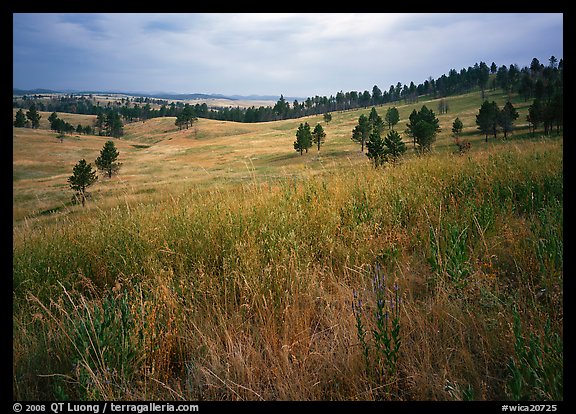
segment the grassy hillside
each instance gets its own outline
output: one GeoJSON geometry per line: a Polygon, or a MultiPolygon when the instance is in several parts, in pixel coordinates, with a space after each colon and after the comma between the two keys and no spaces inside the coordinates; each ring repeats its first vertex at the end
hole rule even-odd
{"type": "MultiPolygon", "coordinates": [[[[69,203],[71,194],[65,182],[80,157],[93,162],[106,140],[99,136],[69,136],[61,144],[51,131],[14,128],[13,357],[13,391],[16,399],[197,400],[563,400],[563,137],[529,137],[524,121],[528,104],[514,102],[521,115],[512,139],[485,142],[473,123],[481,103],[479,93],[449,98],[449,113],[439,117],[442,129],[431,155],[420,157],[409,151],[399,166],[374,169],[350,137],[359,115],[370,109],[335,113],[327,126],[321,116],[254,125],[200,119],[196,129],[178,131],[170,117],[125,125],[125,137],[115,140],[123,165],[117,178],[99,179],[85,208],[69,203]],[[296,128],[303,122],[322,122],[328,137],[319,155],[314,148],[302,156],[292,149],[296,128]],[[473,143],[469,155],[457,156],[449,131],[456,115],[464,122],[466,138],[473,143]]],[[[437,101],[422,102],[412,105],[397,105],[402,119],[396,129],[402,132],[412,109],[427,105],[436,112],[437,101]]],[[[505,98],[496,94],[488,96],[502,105],[505,98]]],[[[376,109],[383,117],[387,106],[376,109]]]]}
{"type": "MultiPolygon", "coordinates": [[[[105,203],[115,203],[114,198],[136,198],[139,193],[145,195],[140,199],[147,200],[158,188],[173,187],[179,192],[178,185],[204,185],[237,183],[256,177],[260,180],[274,180],[299,175],[304,169],[319,173],[368,163],[368,158],[360,152],[360,146],[350,140],[351,133],[360,115],[370,113],[369,108],[334,113],[332,122],[325,124],[321,115],[292,120],[265,123],[247,124],[201,119],[194,128],[178,131],[173,118],[158,118],[125,125],[125,136],[115,141],[123,164],[120,176],[111,180],[102,179],[91,188],[94,198],[101,197],[105,203]],[[296,131],[300,122],[307,122],[313,126],[321,122],[327,134],[326,143],[319,154],[314,147],[302,157],[292,149],[296,131]]],[[[14,219],[16,224],[25,217],[31,218],[42,216],[45,211],[73,213],[69,208],[71,195],[66,180],[81,157],[93,163],[106,139],[102,137],[79,135],[67,136],[62,144],[56,137],[56,133],[49,130],[48,118],[51,113],[41,112],[41,128],[35,131],[15,127],[13,137],[13,155],[14,219]]],[[[450,112],[438,116],[442,129],[433,148],[436,153],[452,152],[456,149],[451,136],[452,123],[458,115],[464,124],[463,136],[472,143],[472,152],[503,143],[491,140],[487,145],[476,129],[475,117],[481,104],[479,91],[447,99],[450,112]]],[[[402,135],[411,112],[425,105],[437,112],[438,99],[409,105],[397,105],[401,119],[396,128],[402,135]]],[[[528,135],[526,117],[528,103],[514,101],[521,116],[516,123],[515,138],[528,135]]],[[[73,124],[87,125],[94,121],[94,115],[59,114],[60,118],[73,124]]],[[[499,93],[487,94],[487,99],[494,100],[502,107],[506,97],[499,93]]],[[[390,105],[376,107],[382,118],[390,105]]],[[[405,138],[409,145],[408,158],[412,156],[411,143],[405,138]]]]}

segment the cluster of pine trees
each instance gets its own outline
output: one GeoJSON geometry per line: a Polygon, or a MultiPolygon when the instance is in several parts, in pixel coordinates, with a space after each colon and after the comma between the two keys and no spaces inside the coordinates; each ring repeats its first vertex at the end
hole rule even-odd
{"type": "Polygon", "coordinates": [[[294,149],[302,155],[305,150],[306,154],[311,146],[316,143],[318,151],[320,151],[321,146],[325,141],[326,134],[321,124],[316,124],[316,125],[313,131],[311,131],[311,126],[306,122],[300,124],[296,133],[296,141],[294,141],[294,149]]]}
{"type": "MultiPolygon", "coordinates": [[[[366,146],[368,150],[366,155],[373,161],[376,167],[388,161],[394,163],[407,150],[399,134],[392,128],[399,120],[398,108],[392,107],[387,110],[385,119],[390,131],[385,138],[381,137],[384,127],[384,122],[373,106],[369,115],[360,115],[358,122],[352,131],[351,139],[361,144],[361,152],[366,146]]],[[[501,110],[495,101],[489,102],[485,99],[476,116],[476,124],[478,129],[486,135],[486,143],[490,134],[496,138],[499,131],[503,132],[505,140],[512,130],[519,114],[513,104],[508,100],[501,110]]],[[[428,152],[435,141],[437,135],[441,130],[438,119],[433,111],[423,105],[419,111],[413,110],[406,125],[405,134],[413,139],[414,148],[421,152],[428,152]]],[[[543,103],[537,98],[530,107],[527,119],[534,130],[540,123],[544,123],[544,131],[547,135],[555,124],[558,134],[563,121],[562,88],[552,90],[551,96],[543,103]]],[[[452,125],[452,130],[459,152],[464,153],[470,149],[470,143],[459,138],[464,125],[457,116],[452,125]]]]}
{"type": "MultiPolygon", "coordinates": [[[[73,168],[73,175],[68,178],[68,182],[71,189],[75,191],[74,201],[80,201],[83,207],[88,196],[87,188],[96,182],[98,178],[97,174],[90,163],[87,163],[85,159],[81,159],[73,168]]],[[[99,156],[95,161],[97,168],[110,178],[119,171],[121,164],[117,160],[119,154],[113,141],[107,141],[101,151],[99,156]]]]}
{"type": "Polygon", "coordinates": [[[109,108],[108,110],[98,113],[95,124],[95,128],[98,128],[100,135],[104,136],[119,137],[123,136],[124,132],[123,128],[123,124],[119,113],[109,108]]]}
{"type": "Polygon", "coordinates": [[[184,109],[177,115],[176,119],[175,124],[180,130],[184,128],[188,129],[191,126],[199,120],[195,115],[194,108],[188,104],[185,104],[184,109]]]}
{"type": "MultiPolygon", "coordinates": [[[[79,124],[75,127],[71,124],[59,118],[57,113],[53,112],[48,119],[50,123],[50,128],[60,134],[71,133],[81,133],[90,135],[94,133],[96,128],[102,136],[120,137],[124,134],[122,121],[118,113],[111,110],[98,113],[94,128],[89,125],[83,126],[79,124]]],[[[25,114],[22,108],[16,112],[15,119],[13,123],[14,127],[29,127],[35,129],[39,128],[41,116],[36,108],[36,105],[33,103],[25,114]]]]}
{"type": "MultiPolygon", "coordinates": [[[[399,121],[399,114],[397,108],[393,107],[388,109],[386,115],[386,122],[391,130],[385,138],[381,138],[381,134],[385,127],[385,122],[378,114],[374,106],[369,115],[360,115],[357,126],[353,129],[352,140],[361,143],[363,153],[365,145],[368,150],[366,155],[373,161],[376,168],[386,162],[396,163],[400,156],[406,151],[406,147],[398,133],[392,129],[399,121]]],[[[301,155],[315,144],[317,145],[317,150],[320,151],[321,145],[325,143],[326,133],[321,124],[316,124],[313,131],[307,121],[300,124],[296,132],[296,139],[293,144],[295,150],[301,155]]],[[[324,118],[326,123],[331,122],[331,113],[325,113],[324,118]]]]}
{"type": "Polygon", "coordinates": [[[114,101],[109,101],[103,108],[92,94],[78,96],[70,94],[65,96],[51,97],[45,101],[41,100],[47,96],[41,95],[24,96],[13,100],[13,107],[18,108],[27,108],[34,103],[39,111],[71,113],[92,115],[96,115],[109,109],[119,112],[126,122],[132,122],[138,120],[144,120],[150,118],[168,116],[176,116],[176,105],[167,106],[169,101],[157,99],[140,97],[136,98],[123,97],[114,101]],[[151,104],[162,105],[163,110],[157,110],[152,108],[151,104]],[[138,105],[142,103],[145,105],[138,105]]]}
{"type": "MultiPolygon", "coordinates": [[[[509,94],[516,92],[527,99],[551,94],[554,89],[561,88],[563,76],[563,59],[558,60],[552,55],[547,67],[534,57],[529,67],[525,66],[521,69],[515,64],[497,66],[494,62],[489,66],[483,61],[467,68],[462,68],[459,72],[452,68],[447,75],[443,75],[435,80],[431,77],[420,84],[416,85],[412,81],[409,85],[398,83],[383,91],[375,84],[371,93],[367,90],[363,91],[338,92],[335,96],[319,96],[309,97],[302,102],[295,101],[291,104],[282,96],[273,107],[225,108],[209,112],[207,117],[222,120],[228,120],[240,122],[262,122],[283,119],[290,119],[330,112],[387,104],[404,100],[405,103],[413,103],[418,101],[419,97],[426,96],[430,98],[446,97],[464,93],[480,88],[483,100],[486,89],[500,89],[509,94]]],[[[447,105],[439,108],[440,113],[447,113],[447,105]]]]}
{"type": "Polygon", "coordinates": [[[15,115],[15,120],[13,124],[16,127],[30,127],[34,129],[39,128],[41,116],[36,108],[36,107],[33,103],[25,114],[21,108],[15,115]]]}
{"type": "Polygon", "coordinates": [[[563,125],[563,94],[561,91],[555,94],[551,99],[545,99],[543,100],[536,98],[529,108],[529,112],[527,119],[532,129],[532,134],[542,124],[544,128],[544,134],[548,135],[555,125],[556,127],[556,133],[559,134],[560,126],[563,125]]]}
{"type": "Polygon", "coordinates": [[[512,131],[513,123],[519,116],[518,112],[510,101],[507,101],[504,107],[500,109],[495,101],[489,102],[485,99],[476,117],[476,123],[480,131],[485,134],[485,141],[488,142],[488,135],[492,133],[495,139],[497,136],[498,129],[501,128],[504,133],[504,138],[507,138],[507,133],[512,131]]]}
{"type": "Polygon", "coordinates": [[[59,118],[57,113],[53,112],[48,119],[50,126],[51,130],[57,131],[59,134],[63,134],[67,133],[71,134],[75,132],[81,134],[92,135],[94,131],[91,125],[81,126],[83,125],[79,124],[75,127],[71,124],[59,118]]]}
{"type": "MultiPolygon", "coordinates": [[[[400,119],[397,107],[392,107],[387,110],[384,122],[374,106],[368,116],[361,114],[358,123],[352,131],[351,139],[361,144],[361,151],[364,152],[364,147],[368,148],[366,156],[373,162],[375,167],[382,165],[386,162],[396,163],[406,150],[406,146],[398,132],[393,129],[400,119]],[[386,124],[388,124],[389,132],[383,139],[382,135],[386,124]]],[[[414,145],[418,144],[420,151],[429,151],[431,145],[440,129],[435,114],[424,105],[419,112],[414,110],[410,116],[406,131],[408,135],[414,138],[414,145]]]]}

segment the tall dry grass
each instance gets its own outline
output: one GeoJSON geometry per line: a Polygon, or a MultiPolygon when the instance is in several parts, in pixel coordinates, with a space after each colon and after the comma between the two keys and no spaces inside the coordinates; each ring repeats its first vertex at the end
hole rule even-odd
{"type": "MultiPolygon", "coordinates": [[[[407,160],[394,168],[374,169],[366,165],[319,174],[310,172],[272,182],[253,180],[235,186],[183,187],[180,193],[169,192],[150,203],[128,199],[111,208],[92,208],[86,212],[60,216],[52,226],[20,226],[14,229],[13,260],[14,329],[13,390],[15,399],[198,400],[481,400],[514,399],[521,390],[535,399],[563,399],[561,374],[555,376],[562,353],[563,235],[563,164],[561,139],[536,142],[517,142],[464,156],[441,154],[407,160]],[[390,283],[396,282],[401,293],[400,326],[401,343],[394,375],[376,376],[367,367],[352,308],[354,290],[363,298],[364,323],[369,333],[377,326],[372,282],[377,263],[390,283]],[[529,365],[519,350],[524,349],[539,357],[539,366],[529,365]],[[546,329],[558,336],[560,343],[544,336],[546,329]]],[[[367,334],[370,350],[379,345],[367,334]]]]}

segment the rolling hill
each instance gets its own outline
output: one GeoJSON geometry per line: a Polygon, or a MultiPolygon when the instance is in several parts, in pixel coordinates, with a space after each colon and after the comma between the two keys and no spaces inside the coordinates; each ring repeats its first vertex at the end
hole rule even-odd
{"type": "MultiPolygon", "coordinates": [[[[333,120],[327,125],[321,115],[289,120],[252,124],[202,119],[192,129],[179,131],[174,124],[175,118],[157,118],[125,125],[125,135],[116,141],[124,165],[118,179],[133,186],[137,192],[139,186],[147,187],[189,181],[194,184],[212,182],[235,182],[253,178],[272,179],[297,174],[305,168],[319,172],[348,165],[365,164],[369,161],[359,150],[359,146],[349,139],[360,114],[368,114],[370,108],[333,114],[333,120]],[[326,143],[319,154],[314,147],[302,158],[292,147],[297,127],[302,122],[307,122],[312,126],[321,122],[327,134],[326,143]]],[[[41,202],[36,212],[58,207],[67,202],[69,197],[62,189],[74,164],[81,158],[94,161],[105,141],[104,137],[71,135],[60,145],[53,131],[49,131],[48,113],[42,113],[40,130],[15,129],[13,142],[14,160],[15,220],[21,219],[26,214],[35,214],[34,209],[20,212],[20,188],[28,194],[24,198],[46,201],[41,202]],[[29,197],[41,179],[42,196],[29,197]],[[47,171],[46,164],[54,171],[54,175],[47,171]],[[36,151],[30,151],[31,144],[36,151]]],[[[464,124],[463,135],[472,142],[474,151],[483,148],[482,137],[476,129],[475,116],[481,103],[479,92],[448,98],[449,112],[438,116],[442,130],[433,149],[437,152],[455,151],[451,132],[452,122],[458,115],[464,124]]],[[[415,104],[397,105],[401,118],[397,128],[402,134],[409,114],[424,105],[436,111],[437,101],[423,101],[415,104]]],[[[58,114],[60,118],[73,124],[89,124],[95,120],[95,115],[58,114]]],[[[514,102],[521,115],[516,125],[516,134],[526,134],[527,124],[525,120],[528,103],[514,102]]],[[[502,105],[505,98],[501,93],[487,96],[502,105]]],[[[93,188],[115,188],[111,183],[102,181],[93,188]]],[[[376,108],[382,117],[390,105],[376,108]]],[[[500,145],[498,140],[487,145],[500,145]]]]}
{"type": "MultiPolygon", "coordinates": [[[[254,124],[201,119],[192,129],[177,130],[173,118],[157,118],[125,125],[123,138],[114,139],[122,164],[119,175],[98,180],[85,207],[72,203],[67,180],[79,158],[93,163],[108,137],[68,134],[61,143],[49,129],[43,112],[40,129],[13,128],[13,392],[15,400],[301,400],[435,400],[516,400],[563,401],[563,135],[530,134],[525,120],[529,103],[513,98],[520,115],[510,139],[484,140],[474,124],[481,102],[479,92],[447,98],[449,112],[438,116],[442,128],[430,154],[418,156],[403,133],[410,112],[425,105],[436,112],[437,100],[397,105],[401,118],[397,128],[409,148],[399,165],[375,169],[350,136],[360,114],[368,114],[370,108],[333,113],[328,125],[321,116],[254,124]],[[292,147],[301,122],[322,123],[327,135],[320,153],[314,147],[301,156],[292,147]],[[463,136],[473,144],[469,153],[458,156],[451,134],[452,121],[458,116],[464,122],[463,136]]],[[[92,122],[90,115],[58,114],[73,124],[92,122]]],[[[506,97],[491,91],[487,97],[502,106],[506,97]]],[[[389,105],[375,108],[382,116],[389,105]]]]}

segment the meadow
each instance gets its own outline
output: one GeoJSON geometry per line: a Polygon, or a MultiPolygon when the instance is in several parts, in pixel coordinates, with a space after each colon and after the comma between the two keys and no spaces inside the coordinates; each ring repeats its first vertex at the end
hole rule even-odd
{"type": "MultiPolygon", "coordinates": [[[[529,102],[512,101],[520,113],[514,133],[506,140],[489,138],[487,144],[474,123],[481,101],[479,92],[447,98],[449,112],[438,116],[436,100],[397,105],[401,119],[397,127],[409,148],[399,165],[375,169],[350,136],[359,116],[371,108],[333,113],[329,124],[319,116],[257,124],[246,124],[202,119],[191,129],[178,130],[172,118],[159,118],[125,125],[125,136],[114,140],[123,164],[118,175],[93,184],[86,207],[71,203],[72,193],[65,182],[79,158],[93,163],[108,137],[72,135],[60,142],[46,124],[49,113],[42,113],[41,129],[13,128],[13,396],[19,400],[563,400],[563,135],[530,134],[525,119],[529,102]],[[425,104],[437,113],[442,129],[430,155],[417,155],[403,132],[410,112],[425,104]],[[299,123],[322,124],[327,134],[325,146],[300,155],[292,146],[299,123]],[[464,122],[463,136],[473,144],[469,153],[458,155],[450,131],[456,115],[464,122]]],[[[58,114],[74,125],[91,121],[89,116],[58,114]]],[[[504,95],[490,91],[488,99],[504,104],[504,95]]],[[[382,117],[389,105],[375,108],[382,117]]]]}

